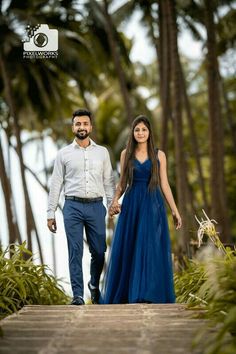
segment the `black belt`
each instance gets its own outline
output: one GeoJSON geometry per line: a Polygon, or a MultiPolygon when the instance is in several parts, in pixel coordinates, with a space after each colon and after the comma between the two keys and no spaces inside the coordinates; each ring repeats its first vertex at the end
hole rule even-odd
{"type": "Polygon", "coordinates": [[[82,198],[74,196],[65,196],[65,199],[68,200],[73,200],[78,202],[85,203],[98,202],[103,201],[103,197],[91,198],[82,198]]]}

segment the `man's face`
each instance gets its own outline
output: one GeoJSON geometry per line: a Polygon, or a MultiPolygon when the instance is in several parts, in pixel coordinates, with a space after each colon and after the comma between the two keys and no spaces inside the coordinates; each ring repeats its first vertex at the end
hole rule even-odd
{"type": "Polygon", "coordinates": [[[92,127],[90,119],[88,116],[76,116],[73,121],[72,130],[74,134],[79,140],[83,140],[87,138],[90,134],[92,131],[92,127]]]}

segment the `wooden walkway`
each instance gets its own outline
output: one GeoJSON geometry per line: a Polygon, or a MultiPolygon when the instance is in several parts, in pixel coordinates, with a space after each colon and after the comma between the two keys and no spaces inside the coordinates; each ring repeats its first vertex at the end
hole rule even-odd
{"type": "Polygon", "coordinates": [[[130,354],[173,354],[177,353],[190,354],[201,354],[202,352],[199,348],[193,350],[191,346],[192,340],[195,334],[204,324],[202,320],[191,318],[192,312],[186,309],[185,305],[175,304],[129,304],[125,305],[96,305],[74,306],[26,306],[17,314],[12,315],[0,322],[4,337],[0,338],[0,354],[80,354],[87,353],[110,354],[114,353],[119,354],[125,353],[130,354]]]}

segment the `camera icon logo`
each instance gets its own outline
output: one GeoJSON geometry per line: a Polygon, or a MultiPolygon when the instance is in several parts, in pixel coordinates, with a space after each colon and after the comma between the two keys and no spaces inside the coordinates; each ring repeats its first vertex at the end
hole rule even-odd
{"type": "Polygon", "coordinates": [[[28,25],[28,31],[27,29],[29,39],[25,40],[24,41],[23,47],[24,51],[28,52],[28,51],[32,52],[33,51],[53,52],[58,50],[58,30],[54,29],[49,29],[49,26],[46,24],[41,24],[31,28],[28,25]]]}

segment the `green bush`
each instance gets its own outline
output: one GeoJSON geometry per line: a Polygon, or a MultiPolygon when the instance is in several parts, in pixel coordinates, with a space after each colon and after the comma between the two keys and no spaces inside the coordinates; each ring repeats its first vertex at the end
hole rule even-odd
{"type": "Polygon", "coordinates": [[[11,245],[4,251],[0,251],[0,318],[1,318],[18,310],[25,305],[37,304],[38,305],[53,305],[68,304],[69,298],[64,292],[62,287],[59,283],[59,280],[52,275],[49,269],[46,265],[34,265],[31,252],[26,248],[26,244],[24,243],[21,245],[11,245]]]}
{"type": "Polygon", "coordinates": [[[186,268],[180,272],[175,274],[175,286],[177,302],[186,303],[191,307],[200,308],[206,310],[199,314],[209,320],[207,324],[208,328],[204,328],[195,341],[195,346],[204,339],[204,343],[205,349],[204,354],[236,354],[236,252],[226,249],[224,254],[219,253],[219,255],[201,262],[197,260],[186,260],[186,268]],[[211,334],[206,336],[207,330],[211,334]],[[210,330],[213,326],[214,330],[210,330]]]}
{"type": "Polygon", "coordinates": [[[208,340],[206,353],[213,354],[230,354],[236,353],[236,256],[234,252],[228,250],[226,255],[223,257],[217,257],[211,260],[206,266],[207,281],[202,285],[197,293],[199,297],[204,297],[207,303],[206,308],[207,310],[206,315],[212,322],[212,326],[217,325],[219,329],[215,334],[215,336],[210,336],[208,340]],[[229,257],[229,255],[233,255],[233,257],[229,257]]]}
{"type": "Polygon", "coordinates": [[[200,315],[208,319],[207,327],[203,329],[195,340],[195,345],[204,340],[205,349],[204,354],[236,354],[236,251],[225,247],[220,240],[219,234],[215,228],[216,220],[210,220],[203,209],[204,218],[199,219],[195,217],[199,225],[197,233],[199,248],[203,242],[203,237],[207,237],[215,247],[216,252],[214,256],[208,253],[202,261],[196,259],[192,260],[186,260],[186,267],[180,272],[175,274],[175,286],[177,298],[177,302],[183,302],[188,303],[190,307],[197,307],[205,310],[200,312],[200,315]],[[211,332],[211,327],[215,328],[211,332]]]}

